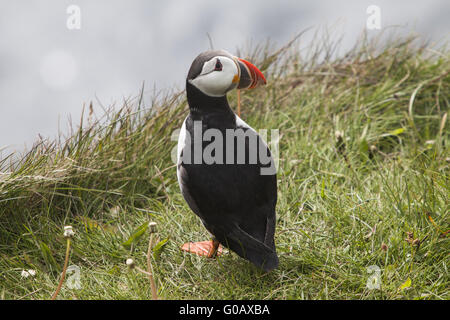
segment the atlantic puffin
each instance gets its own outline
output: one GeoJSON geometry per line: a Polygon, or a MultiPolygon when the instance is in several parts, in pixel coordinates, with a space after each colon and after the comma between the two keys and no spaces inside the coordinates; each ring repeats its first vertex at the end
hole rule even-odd
{"type": "Polygon", "coordinates": [[[273,158],[267,145],[257,132],[232,111],[227,100],[227,93],[234,89],[252,89],[266,84],[266,79],[260,70],[251,63],[222,50],[201,52],[193,61],[186,78],[186,91],[189,113],[182,125],[179,136],[177,150],[177,176],[181,192],[189,207],[201,220],[206,229],[212,234],[214,240],[184,243],[182,249],[192,253],[214,257],[221,248],[221,244],[266,272],[276,269],[279,263],[274,240],[276,219],[277,185],[276,169],[273,158]]]}

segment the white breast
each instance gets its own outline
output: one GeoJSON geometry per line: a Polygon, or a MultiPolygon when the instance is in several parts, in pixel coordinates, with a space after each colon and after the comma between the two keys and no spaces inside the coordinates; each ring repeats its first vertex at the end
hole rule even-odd
{"type": "Polygon", "coordinates": [[[235,113],[236,121],[236,125],[237,127],[241,127],[250,129],[255,132],[256,132],[255,130],[244,121],[237,115],[235,113]]]}
{"type": "Polygon", "coordinates": [[[186,121],[187,117],[186,117],[180,130],[178,141],[177,150],[177,175],[178,181],[181,187],[180,174],[180,169],[181,161],[180,159],[182,151],[185,146],[186,142],[185,143],[186,133],[186,121]]]}

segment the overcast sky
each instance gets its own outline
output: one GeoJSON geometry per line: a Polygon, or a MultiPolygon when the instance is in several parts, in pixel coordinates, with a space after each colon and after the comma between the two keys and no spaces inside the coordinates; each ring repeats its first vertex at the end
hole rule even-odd
{"type": "MultiPolygon", "coordinates": [[[[164,90],[175,86],[181,89],[190,64],[197,54],[210,48],[207,33],[211,36],[215,49],[225,49],[232,53],[246,45],[250,41],[257,43],[270,38],[278,44],[283,45],[300,31],[308,27],[330,26],[334,33],[343,37],[343,49],[350,48],[365,28],[369,16],[366,12],[368,6],[376,5],[381,9],[381,29],[394,25],[401,25],[406,32],[413,31],[436,42],[448,41],[450,29],[450,0],[405,1],[371,1],[357,0],[345,1],[327,0],[305,1],[266,1],[258,0],[220,1],[167,0],[163,1],[135,0],[122,1],[100,0],[43,0],[25,1],[2,1],[0,8],[0,150],[5,147],[8,152],[31,146],[39,134],[52,139],[56,137],[59,129],[66,133],[69,114],[76,124],[80,117],[83,104],[93,100],[96,107],[96,97],[106,106],[115,102],[119,105],[123,98],[137,95],[144,81],[149,92],[154,88],[164,90]],[[68,29],[67,20],[74,16],[66,11],[70,5],[76,5],[80,10],[80,29],[68,29]]],[[[303,39],[305,43],[311,40],[314,32],[310,32],[303,39]]],[[[101,108],[96,108],[96,113],[101,115],[101,108]]],[[[372,29],[371,33],[380,32],[372,29]]]]}

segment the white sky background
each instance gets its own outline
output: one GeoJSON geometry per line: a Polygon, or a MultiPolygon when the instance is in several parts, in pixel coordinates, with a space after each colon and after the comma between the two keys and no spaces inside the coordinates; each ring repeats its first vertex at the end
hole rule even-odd
{"type": "MultiPolygon", "coordinates": [[[[144,80],[147,92],[145,101],[149,101],[153,88],[162,90],[174,87],[182,88],[191,63],[198,53],[210,49],[207,33],[212,37],[215,49],[225,49],[232,53],[250,42],[256,44],[269,38],[280,46],[284,44],[300,31],[308,27],[330,26],[334,35],[343,37],[342,51],[352,46],[365,27],[368,16],[366,10],[369,5],[378,5],[381,10],[381,28],[396,25],[404,26],[405,33],[413,31],[432,41],[447,41],[450,30],[450,0],[405,1],[324,0],[310,1],[261,1],[215,1],[171,0],[159,1],[137,0],[120,1],[102,0],[32,0],[26,1],[3,1],[0,7],[0,155],[30,147],[39,135],[53,139],[58,135],[58,130],[67,133],[69,114],[76,125],[79,121],[83,103],[89,104],[92,99],[97,116],[103,113],[96,105],[96,96],[106,107],[116,102],[119,107],[124,97],[137,96],[144,80]],[[65,10],[72,4],[78,5],[81,10],[81,30],[69,30],[66,26],[68,15],[65,10]]],[[[306,44],[313,34],[312,30],[303,39],[306,44]]]]}

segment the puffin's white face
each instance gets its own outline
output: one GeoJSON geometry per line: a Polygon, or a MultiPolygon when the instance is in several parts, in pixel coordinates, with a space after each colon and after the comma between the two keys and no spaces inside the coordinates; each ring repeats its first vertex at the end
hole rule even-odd
{"type": "Polygon", "coordinates": [[[224,96],[229,91],[237,87],[240,79],[240,69],[238,66],[238,62],[228,57],[218,55],[209,60],[204,63],[200,74],[193,79],[189,80],[190,83],[196,87],[206,95],[215,97],[224,96]]]}

